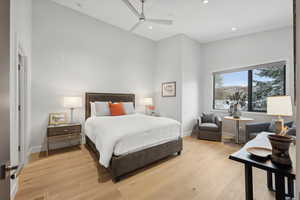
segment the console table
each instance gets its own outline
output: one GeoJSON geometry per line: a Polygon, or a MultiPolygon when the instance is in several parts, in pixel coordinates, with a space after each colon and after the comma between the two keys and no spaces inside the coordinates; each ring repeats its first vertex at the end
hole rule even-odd
{"type": "Polygon", "coordinates": [[[293,189],[294,185],[293,183],[296,178],[296,146],[292,144],[290,148],[290,156],[292,160],[293,164],[290,168],[279,166],[275,164],[269,159],[263,160],[252,157],[246,150],[247,148],[252,147],[263,147],[272,148],[267,136],[271,133],[262,132],[261,134],[257,135],[254,139],[250,141],[240,150],[230,155],[229,159],[239,162],[244,164],[245,168],[245,190],[246,200],[253,200],[253,185],[252,166],[266,171],[268,176],[267,175],[268,181],[268,188],[273,191],[272,183],[272,174],[275,174],[275,192],[276,200],[284,200],[286,196],[292,197],[294,193],[293,189]],[[285,178],[289,179],[288,180],[288,191],[286,194],[285,188],[286,184],[285,183],[285,178]]]}

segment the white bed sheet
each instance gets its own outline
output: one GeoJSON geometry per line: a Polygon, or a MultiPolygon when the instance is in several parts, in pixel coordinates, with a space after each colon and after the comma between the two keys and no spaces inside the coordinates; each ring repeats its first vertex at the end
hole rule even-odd
{"type": "Polygon", "coordinates": [[[181,124],[177,121],[172,119],[160,117],[154,117],[141,114],[131,114],[133,115],[93,117],[87,119],[85,126],[85,133],[95,144],[97,149],[100,153],[100,164],[107,168],[113,154],[117,156],[127,154],[145,149],[157,145],[176,140],[182,136],[181,131],[181,124]]]}

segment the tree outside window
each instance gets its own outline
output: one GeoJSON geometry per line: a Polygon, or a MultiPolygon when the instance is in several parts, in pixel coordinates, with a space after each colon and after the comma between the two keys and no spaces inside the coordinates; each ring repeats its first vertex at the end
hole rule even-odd
{"type": "Polygon", "coordinates": [[[214,74],[214,109],[224,110],[229,108],[230,104],[237,103],[241,105],[241,110],[246,111],[262,112],[266,112],[267,105],[266,102],[267,97],[272,96],[278,96],[285,95],[286,91],[285,90],[285,70],[286,72],[285,62],[277,62],[279,63],[274,63],[256,66],[246,70],[242,70],[233,72],[228,72],[218,73],[214,74]]]}

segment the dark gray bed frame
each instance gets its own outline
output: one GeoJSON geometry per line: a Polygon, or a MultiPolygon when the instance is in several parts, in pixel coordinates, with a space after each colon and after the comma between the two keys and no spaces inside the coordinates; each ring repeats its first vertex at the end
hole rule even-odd
{"type": "MultiPolygon", "coordinates": [[[[150,164],[160,160],[176,153],[180,155],[183,147],[182,138],[177,139],[179,140],[172,141],[155,146],[139,151],[124,155],[118,156],[113,155],[108,170],[110,171],[112,178],[115,182],[119,181],[121,177],[133,171],[144,167],[150,164]]],[[[85,119],[90,118],[91,114],[90,102],[100,101],[123,102],[132,102],[135,104],[135,94],[125,94],[103,93],[86,93],[85,102],[85,119]]],[[[99,161],[100,155],[95,145],[88,136],[85,136],[86,140],[86,146],[94,153],[99,161]]]]}

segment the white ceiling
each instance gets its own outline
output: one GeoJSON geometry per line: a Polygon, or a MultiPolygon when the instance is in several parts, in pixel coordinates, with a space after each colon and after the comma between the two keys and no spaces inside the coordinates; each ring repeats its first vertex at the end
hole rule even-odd
{"type": "MultiPolygon", "coordinates": [[[[178,34],[182,33],[203,43],[218,40],[264,31],[280,28],[292,25],[292,0],[209,0],[209,4],[203,4],[201,0],[147,0],[145,4],[145,16],[151,18],[157,18],[170,19],[174,20],[174,24],[171,26],[157,25],[146,22],[135,30],[134,33],[148,38],[154,40],[158,40],[178,34]],[[233,26],[237,28],[237,31],[232,31],[233,26]],[[153,26],[152,31],[147,27],[153,26]]],[[[123,29],[128,30],[137,22],[137,18],[131,12],[124,4],[121,0],[53,0],[56,2],[90,16],[123,29]]],[[[136,7],[140,6],[140,0],[129,0],[136,7]]]]}

